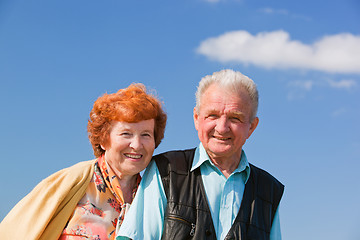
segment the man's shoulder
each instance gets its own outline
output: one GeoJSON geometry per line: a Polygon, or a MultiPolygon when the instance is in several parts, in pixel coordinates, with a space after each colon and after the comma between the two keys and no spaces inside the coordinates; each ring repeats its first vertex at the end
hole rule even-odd
{"type": "Polygon", "coordinates": [[[264,178],[264,179],[272,181],[275,181],[281,184],[282,183],[278,180],[271,174],[267,171],[254,165],[250,163],[249,163],[251,171],[250,175],[251,174],[255,174],[258,177],[264,178]]]}
{"type": "Polygon", "coordinates": [[[264,192],[270,192],[268,193],[274,192],[278,193],[281,199],[284,189],[284,186],[281,182],[268,172],[254,165],[249,163],[251,171],[250,173],[250,177],[251,181],[254,181],[255,185],[261,187],[267,191],[264,192]]]}
{"type": "Polygon", "coordinates": [[[176,158],[183,157],[187,157],[192,154],[194,153],[196,148],[190,148],[192,149],[178,150],[173,150],[161,153],[154,156],[154,159],[161,159],[165,158],[171,161],[171,159],[176,158]]]}
{"type": "Polygon", "coordinates": [[[195,151],[195,147],[191,149],[181,150],[174,150],[162,153],[154,156],[153,158],[156,163],[157,166],[161,175],[168,174],[170,171],[182,173],[187,173],[191,167],[195,151]]]}

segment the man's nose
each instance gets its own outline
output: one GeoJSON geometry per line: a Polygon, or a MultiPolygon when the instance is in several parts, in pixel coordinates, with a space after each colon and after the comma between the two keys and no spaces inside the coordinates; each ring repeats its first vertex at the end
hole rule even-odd
{"type": "Polygon", "coordinates": [[[229,131],[229,120],[225,117],[220,117],[217,121],[215,129],[218,133],[225,133],[229,131]]]}

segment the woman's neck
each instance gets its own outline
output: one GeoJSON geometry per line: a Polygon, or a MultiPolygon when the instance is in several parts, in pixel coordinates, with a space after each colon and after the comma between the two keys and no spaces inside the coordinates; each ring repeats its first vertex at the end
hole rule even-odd
{"type": "Polygon", "coordinates": [[[134,175],[132,176],[122,176],[120,179],[118,176],[119,185],[120,183],[121,190],[123,197],[125,203],[131,203],[132,201],[133,190],[136,184],[137,176],[138,175],[134,175]]]}

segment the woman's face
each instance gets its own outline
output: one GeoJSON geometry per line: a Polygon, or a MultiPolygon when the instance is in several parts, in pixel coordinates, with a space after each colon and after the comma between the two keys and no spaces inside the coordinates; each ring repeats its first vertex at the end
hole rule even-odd
{"type": "Polygon", "coordinates": [[[116,121],[112,123],[109,135],[109,141],[107,145],[102,147],[105,151],[105,159],[117,176],[121,179],[125,177],[132,176],[145,169],[151,160],[155,147],[154,129],[155,123],[154,118],[149,120],[144,120],[136,123],[120,122],[116,121]]]}

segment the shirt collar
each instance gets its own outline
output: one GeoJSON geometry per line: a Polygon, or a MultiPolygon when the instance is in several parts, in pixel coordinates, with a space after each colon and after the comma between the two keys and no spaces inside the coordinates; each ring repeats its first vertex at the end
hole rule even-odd
{"type": "MultiPolygon", "coordinates": [[[[190,171],[192,171],[199,167],[203,164],[205,163],[210,164],[215,167],[215,166],[210,159],[205,149],[202,144],[201,142],[197,148],[196,148],[193,161],[192,166],[190,171]]],[[[249,177],[250,173],[250,167],[245,153],[242,149],[242,152],[240,162],[238,166],[234,171],[232,174],[244,172],[246,174],[245,183],[246,183],[249,177]]]]}

